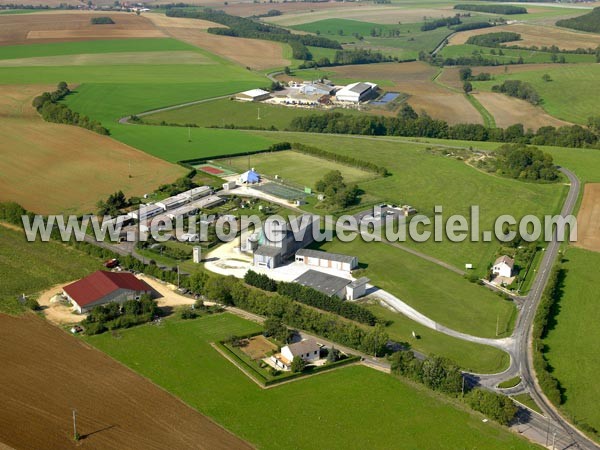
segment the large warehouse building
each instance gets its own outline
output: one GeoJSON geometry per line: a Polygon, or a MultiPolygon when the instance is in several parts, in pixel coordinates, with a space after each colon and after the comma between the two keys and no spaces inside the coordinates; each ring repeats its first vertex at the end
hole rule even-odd
{"type": "Polygon", "coordinates": [[[345,278],[339,277],[322,272],[313,270],[309,270],[294,280],[297,283],[311,288],[331,297],[335,296],[341,299],[352,300],[358,299],[366,294],[366,287],[370,280],[364,277],[354,280],[350,280],[345,278]]]}
{"type": "Polygon", "coordinates": [[[85,313],[91,310],[96,306],[106,304],[112,302],[116,302],[121,304],[129,300],[137,299],[144,294],[151,294],[153,289],[145,282],[137,278],[132,274],[127,272],[119,273],[115,272],[97,271],[86,277],[63,288],[63,293],[72,304],[77,312],[81,313],[85,313]]]}
{"type": "Polygon", "coordinates": [[[306,265],[318,267],[331,268],[342,271],[350,272],[351,271],[358,267],[358,258],[354,256],[332,253],[317,250],[307,249],[301,249],[296,252],[295,261],[304,263],[306,265]]]}
{"type": "Polygon", "coordinates": [[[369,99],[375,96],[377,89],[377,84],[368,82],[358,82],[346,86],[338,91],[336,94],[336,99],[341,102],[358,103],[369,99]]]}

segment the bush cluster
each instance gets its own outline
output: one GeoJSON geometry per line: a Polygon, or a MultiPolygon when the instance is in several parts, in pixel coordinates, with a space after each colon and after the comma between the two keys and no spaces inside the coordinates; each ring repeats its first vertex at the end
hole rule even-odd
{"type": "Polygon", "coordinates": [[[140,300],[127,300],[122,306],[115,302],[97,306],[92,310],[86,319],[82,321],[86,334],[90,335],[99,334],[109,330],[113,330],[121,328],[126,328],[151,321],[154,317],[160,315],[160,310],[155,302],[148,294],[141,296],[140,300]]]}

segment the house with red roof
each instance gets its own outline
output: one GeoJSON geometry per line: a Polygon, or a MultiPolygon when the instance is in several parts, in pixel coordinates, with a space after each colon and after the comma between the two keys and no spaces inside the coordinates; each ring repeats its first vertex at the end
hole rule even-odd
{"type": "Polygon", "coordinates": [[[77,312],[81,313],[85,313],[93,309],[94,307],[112,302],[116,302],[120,304],[133,299],[139,299],[141,295],[153,293],[151,287],[145,282],[136,278],[133,274],[125,272],[116,272],[98,271],[80,280],[68,285],[63,288],[63,294],[72,304],[77,312]]]}

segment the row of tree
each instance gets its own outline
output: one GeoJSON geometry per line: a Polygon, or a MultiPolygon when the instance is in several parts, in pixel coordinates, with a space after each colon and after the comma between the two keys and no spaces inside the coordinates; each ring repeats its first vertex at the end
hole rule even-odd
{"type": "Polygon", "coordinates": [[[510,42],[521,40],[521,36],[519,33],[509,32],[495,32],[481,35],[470,36],[467,40],[466,44],[482,46],[487,47],[498,47],[501,43],[510,42]]]}
{"type": "Polygon", "coordinates": [[[49,122],[74,125],[93,131],[99,134],[105,135],[109,135],[109,130],[102,126],[98,121],[92,120],[88,117],[73,111],[66,105],[58,102],[71,92],[68,87],[66,82],[60,82],[57,86],[56,90],[52,92],[44,92],[42,95],[35,97],[32,103],[44,120],[49,122]]]}
{"type": "Polygon", "coordinates": [[[429,31],[434,30],[438,28],[445,27],[449,27],[454,25],[458,25],[462,23],[459,16],[457,14],[456,16],[437,19],[430,21],[425,22],[421,27],[421,31],[429,31]]]}
{"type": "Polygon", "coordinates": [[[489,22],[469,22],[467,23],[463,23],[452,27],[452,30],[456,32],[466,31],[485,28],[493,27],[495,25],[489,22]]]}
{"type": "Polygon", "coordinates": [[[564,126],[557,128],[549,126],[540,128],[536,133],[531,130],[525,130],[522,124],[515,124],[504,129],[500,128],[489,128],[479,124],[459,124],[451,126],[445,121],[433,119],[424,114],[419,116],[413,112],[410,116],[389,117],[369,115],[347,115],[340,112],[333,112],[322,114],[314,114],[294,118],[290,125],[290,130],[317,133],[323,133],[418,137],[479,141],[511,142],[538,145],[552,145],[577,148],[586,147],[597,147],[600,139],[600,131],[593,128],[585,128],[578,125],[564,126]]]}
{"type": "Polygon", "coordinates": [[[527,14],[527,9],[523,7],[514,6],[510,5],[486,5],[464,4],[458,4],[454,6],[454,9],[471,11],[487,13],[495,14],[504,15],[527,14]]]}
{"type": "Polygon", "coordinates": [[[369,49],[357,48],[353,49],[337,50],[332,61],[329,57],[323,57],[316,61],[309,60],[299,65],[299,69],[303,69],[319,67],[324,67],[342,65],[348,65],[367,64],[389,62],[399,62],[400,60],[396,57],[385,55],[382,52],[369,49]]]}
{"type": "MultiPolygon", "coordinates": [[[[449,359],[437,356],[428,357],[424,359],[417,359],[412,351],[400,351],[395,353],[390,357],[392,373],[405,377],[422,384],[433,390],[452,396],[457,397],[465,391],[465,384],[459,367],[449,359]]],[[[475,388],[466,394],[465,400],[473,409],[482,413],[503,425],[508,425],[514,418],[518,409],[511,399],[503,395],[475,388]]]]}
{"type": "Polygon", "coordinates": [[[355,303],[344,301],[334,296],[328,296],[310,287],[305,286],[292,282],[278,282],[263,274],[259,274],[249,269],[243,280],[250,285],[269,292],[276,292],[280,295],[315,308],[334,313],[345,318],[372,326],[377,323],[377,318],[371,311],[355,303]]]}

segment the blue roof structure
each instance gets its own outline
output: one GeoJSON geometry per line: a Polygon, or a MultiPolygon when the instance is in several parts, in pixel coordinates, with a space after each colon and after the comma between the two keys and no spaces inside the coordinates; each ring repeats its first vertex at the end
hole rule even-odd
{"type": "Polygon", "coordinates": [[[253,170],[249,170],[241,175],[239,180],[243,183],[249,183],[251,184],[260,182],[260,175],[256,172],[253,170]]]}

